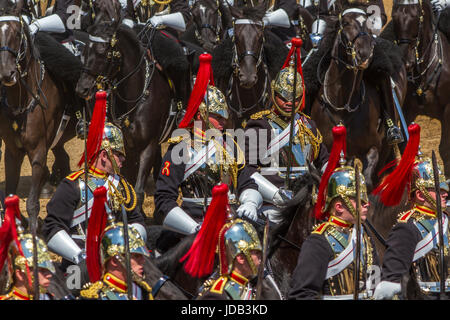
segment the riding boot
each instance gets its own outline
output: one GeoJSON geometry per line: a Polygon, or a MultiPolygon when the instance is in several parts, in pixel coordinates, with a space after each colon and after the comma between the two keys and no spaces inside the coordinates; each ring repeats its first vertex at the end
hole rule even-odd
{"type": "Polygon", "coordinates": [[[396,115],[395,108],[393,93],[391,83],[390,77],[387,76],[380,80],[380,88],[382,97],[382,101],[381,105],[386,122],[387,128],[386,136],[388,145],[393,145],[398,144],[404,141],[403,136],[400,129],[396,124],[399,120],[396,115]]]}

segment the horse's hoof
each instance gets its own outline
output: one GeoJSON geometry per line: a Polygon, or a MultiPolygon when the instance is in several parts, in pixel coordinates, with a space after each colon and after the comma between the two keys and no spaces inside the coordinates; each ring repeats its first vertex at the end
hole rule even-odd
{"type": "Polygon", "coordinates": [[[43,199],[50,199],[52,196],[54,192],[54,187],[48,183],[45,183],[45,184],[42,189],[40,194],[40,198],[43,199]]]}

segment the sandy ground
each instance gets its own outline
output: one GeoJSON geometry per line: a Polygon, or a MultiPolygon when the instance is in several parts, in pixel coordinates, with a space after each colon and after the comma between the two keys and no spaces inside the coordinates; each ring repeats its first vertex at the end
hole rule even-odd
{"type": "MultiPolygon", "coordinates": [[[[431,119],[420,115],[415,121],[421,126],[421,149],[425,156],[430,156],[433,148],[438,156],[438,161],[443,165],[438,153],[438,147],[440,140],[440,121],[435,119],[431,119]]],[[[23,163],[19,185],[17,193],[21,200],[20,205],[22,211],[26,216],[25,204],[29,189],[29,185],[31,180],[31,168],[27,157],[23,163]]],[[[71,158],[71,170],[78,170],[77,163],[81,156],[83,151],[84,142],[76,138],[66,143],[65,147],[71,158]]],[[[147,216],[153,216],[154,207],[153,196],[149,195],[146,195],[144,206],[144,211],[147,216]]],[[[4,151],[4,143],[2,149],[2,157],[0,163],[0,187],[3,191],[5,186],[4,151]]],[[[41,208],[40,215],[45,218],[46,212],[46,205],[49,199],[41,198],[40,200],[41,208]]],[[[385,9],[388,17],[390,17],[392,2],[392,1],[385,1],[385,9]]],[[[50,152],[48,155],[48,165],[50,169],[54,159],[53,154],[50,152]]]]}

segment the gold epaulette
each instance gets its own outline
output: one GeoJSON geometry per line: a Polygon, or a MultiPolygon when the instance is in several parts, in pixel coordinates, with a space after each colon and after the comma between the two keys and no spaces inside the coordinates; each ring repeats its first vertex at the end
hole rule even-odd
{"type": "Polygon", "coordinates": [[[80,175],[84,173],[84,169],[81,169],[81,170],[74,172],[68,175],[66,178],[71,181],[75,181],[80,175]]]}
{"type": "Polygon", "coordinates": [[[324,222],[313,228],[314,230],[311,232],[317,234],[322,234],[327,228],[329,224],[329,222],[324,222]]]}
{"type": "Polygon", "coordinates": [[[257,120],[262,118],[262,117],[271,113],[271,110],[262,110],[264,111],[260,111],[251,115],[250,118],[253,120],[257,120]]]}
{"type": "Polygon", "coordinates": [[[89,299],[98,299],[99,297],[99,292],[103,287],[103,283],[102,281],[98,281],[94,283],[87,283],[87,284],[83,286],[83,288],[80,292],[81,297],[89,299]]]}
{"type": "Polygon", "coordinates": [[[210,292],[220,294],[222,294],[228,279],[227,277],[221,277],[217,279],[211,287],[210,292]]]}
{"type": "Polygon", "coordinates": [[[171,144],[175,144],[179,143],[183,140],[183,136],[175,136],[177,137],[172,137],[167,140],[167,143],[171,144]]]}
{"type": "Polygon", "coordinates": [[[406,212],[401,212],[398,217],[398,220],[396,221],[400,222],[405,223],[413,216],[414,210],[410,210],[406,212]]]}

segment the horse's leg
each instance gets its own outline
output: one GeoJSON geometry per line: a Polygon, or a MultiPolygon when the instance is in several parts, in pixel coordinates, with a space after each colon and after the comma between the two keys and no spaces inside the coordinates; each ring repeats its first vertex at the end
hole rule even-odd
{"type": "Polygon", "coordinates": [[[58,185],[61,180],[69,174],[71,170],[70,167],[70,160],[69,156],[64,147],[64,145],[60,145],[58,144],[51,150],[54,155],[54,162],[52,167],[52,171],[50,176],[49,181],[54,186],[58,185]]]}
{"type": "Polygon", "coordinates": [[[439,147],[439,152],[443,162],[444,166],[444,172],[446,177],[450,177],[450,140],[446,138],[450,137],[450,125],[448,119],[450,119],[450,104],[447,104],[443,109],[443,114],[441,118],[441,139],[439,147]]]}
{"type": "Polygon", "coordinates": [[[5,191],[6,195],[16,194],[19,181],[20,177],[21,168],[25,154],[26,153],[16,148],[13,150],[9,148],[5,145],[5,191]]]}
{"type": "Polygon", "coordinates": [[[40,141],[35,149],[29,150],[28,155],[32,172],[31,186],[28,198],[26,203],[26,207],[28,214],[32,219],[31,222],[37,223],[40,209],[40,204],[39,199],[40,193],[44,183],[46,180],[49,173],[46,165],[47,153],[47,149],[44,141],[40,141]]]}
{"type": "Polygon", "coordinates": [[[145,186],[147,179],[149,176],[152,165],[157,157],[159,144],[158,145],[156,140],[153,140],[140,154],[139,168],[136,182],[135,187],[136,194],[137,198],[137,205],[140,210],[144,214],[142,206],[145,198],[145,186]]]}

